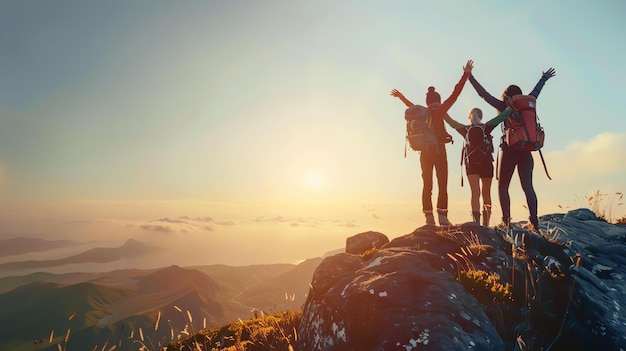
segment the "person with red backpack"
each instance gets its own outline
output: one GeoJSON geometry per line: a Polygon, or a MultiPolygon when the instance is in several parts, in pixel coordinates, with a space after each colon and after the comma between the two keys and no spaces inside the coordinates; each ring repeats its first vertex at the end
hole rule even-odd
{"type": "Polygon", "coordinates": [[[510,108],[505,109],[502,113],[483,124],[482,122],[482,111],[478,108],[473,108],[469,113],[468,118],[471,124],[465,125],[456,121],[447,114],[443,119],[464,138],[464,145],[461,158],[461,164],[465,164],[466,172],[471,192],[471,208],[473,221],[480,224],[481,223],[480,202],[481,192],[483,197],[482,226],[489,226],[492,205],[491,198],[491,184],[494,173],[493,160],[493,153],[494,149],[492,141],[491,131],[500,123],[506,119],[514,111],[510,108]]]}
{"type": "MultiPolygon", "coordinates": [[[[473,61],[469,59],[463,69],[463,75],[455,87],[451,95],[442,104],[440,95],[436,92],[434,87],[429,87],[426,96],[426,102],[430,115],[430,120],[436,136],[437,142],[433,147],[420,151],[420,164],[422,172],[423,185],[422,194],[422,203],[427,225],[435,225],[432,200],[433,180],[433,168],[436,172],[438,191],[437,206],[438,220],[440,225],[451,225],[447,217],[448,209],[448,196],[447,189],[448,171],[447,156],[445,144],[452,141],[452,137],[446,132],[443,120],[445,115],[455,102],[460,94],[470,74],[473,67],[473,61]]],[[[398,98],[409,108],[415,105],[397,90],[393,89],[390,95],[398,98]]]]}
{"type": "MultiPolygon", "coordinates": [[[[502,213],[502,222],[501,226],[508,229],[511,221],[509,186],[516,167],[525,196],[530,215],[529,220],[534,230],[539,232],[538,207],[538,200],[533,185],[533,180],[532,176],[534,164],[533,156],[530,151],[522,151],[511,148],[503,138],[502,142],[500,146],[502,152],[498,172],[499,178],[498,189],[499,197],[502,213]]],[[[503,93],[500,100],[488,93],[478,82],[473,75],[470,75],[469,80],[479,96],[496,109],[499,113],[505,110],[509,105],[509,100],[515,96],[522,95],[521,89],[515,85],[508,86],[503,93]]],[[[555,76],[555,70],[551,68],[542,73],[541,78],[529,95],[536,99],[547,80],[555,76]]]]}

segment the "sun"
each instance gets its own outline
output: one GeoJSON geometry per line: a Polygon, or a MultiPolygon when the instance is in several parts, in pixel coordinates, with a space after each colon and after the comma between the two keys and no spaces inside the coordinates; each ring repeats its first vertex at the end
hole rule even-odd
{"type": "Polygon", "coordinates": [[[311,171],[306,174],[304,179],[304,183],[307,188],[311,190],[318,190],[323,188],[324,186],[324,181],[323,177],[320,172],[315,171],[311,171]]]}

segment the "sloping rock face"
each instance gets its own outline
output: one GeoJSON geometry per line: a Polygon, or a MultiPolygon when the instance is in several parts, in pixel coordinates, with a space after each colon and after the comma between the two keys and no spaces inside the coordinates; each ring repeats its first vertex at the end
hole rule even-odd
{"type": "MultiPolygon", "coordinates": [[[[314,275],[299,327],[297,350],[359,350],[563,350],[626,350],[626,287],[623,280],[626,276],[626,228],[600,221],[591,211],[582,209],[564,213],[540,217],[541,234],[526,231],[519,222],[507,230],[496,230],[470,223],[451,228],[422,227],[409,234],[394,239],[376,250],[369,249],[360,253],[343,253],[328,257],[321,262],[314,275]]],[[[364,241],[371,241],[372,232],[366,232],[364,241]]]]}

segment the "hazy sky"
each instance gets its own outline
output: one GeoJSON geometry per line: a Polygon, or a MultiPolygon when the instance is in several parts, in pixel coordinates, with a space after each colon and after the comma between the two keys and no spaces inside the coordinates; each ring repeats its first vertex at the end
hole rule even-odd
{"type": "MultiPolygon", "coordinates": [[[[475,60],[474,75],[492,95],[499,96],[507,85],[516,84],[529,93],[546,69],[555,67],[556,77],[548,81],[539,97],[538,112],[547,135],[543,151],[552,179],[547,179],[537,156],[534,179],[541,215],[587,206],[586,196],[598,190],[607,195],[604,207],[623,217],[623,206],[617,204],[615,192],[626,191],[626,118],[622,106],[626,89],[625,2],[618,0],[596,1],[335,1],[231,1],[39,1],[3,0],[0,6],[0,236],[33,235],[89,240],[103,237],[120,243],[128,237],[176,240],[205,256],[235,264],[285,261],[316,256],[344,245],[346,237],[367,230],[380,231],[394,238],[424,224],[420,201],[421,185],[418,154],[410,151],[404,159],[404,105],[388,93],[396,87],[415,103],[423,103],[427,87],[434,84],[444,99],[450,94],[468,58],[475,60]],[[246,254],[233,253],[237,246],[246,254]]],[[[469,185],[461,186],[460,137],[452,131],[456,142],[448,147],[450,219],[458,223],[470,220],[469,185]]],[[[480,107],[488,119],[497,113],[467,85],[449,115],[464,123],[471,107],[480,107]]],[[[513,221],[526,220],[527,212],[517,178],[511,184],[513,221]]],[[[495,223],[500,217],[496,184],[492,185],[495,223]]]]}

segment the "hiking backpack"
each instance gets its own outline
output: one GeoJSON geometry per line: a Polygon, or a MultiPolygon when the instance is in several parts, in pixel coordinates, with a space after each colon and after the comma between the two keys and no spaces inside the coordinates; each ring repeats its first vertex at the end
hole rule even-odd
{"type": "Polygon", "coordinates": [[[469,164],[471,160],[478,160],[478,162],[482,159],[492,162],[493,158],[492,154],[494,150],[491,134],[485,131],[486,124],[473,124],[466,127],[466,130],[464,144],[462,151],[462,164],[469,164]]]}
{"type": "MultiPolygon", "coordinates": [[[[470,164],[470,162],[475,164],[485,162],[493,163],[493,156],[494,148],[491,134],[485,131],[486,124],[473,124],[466,127],[464,143],[461,153],[461,166],[470,164]]],[[[461,171],[461,186],[463,186],[463,176],[461,171]]]]}
{"type": "Polygon", "coordinates": [[[545,136],[545,132],[540,124],[536,109],[536,97],[529,95],[513,95],[505,102],[515,111],[503,122],[503,132],[502,141],[508,145],[511,149],[518,151],[538,151],[540,155],[547,177],[551,179],[546,166],[541,150],[544,144],[545,136]]]}
{"type": "Polygon", "coordinates": [[[543,147],[545,136],[544,131],[539,122],[536,110],[536,98],[531,95],[516,95],[508,98],[507,103],[514,111],[503,124],[503,137],[508,146],[513,149],[519,151],[538,151],[543,147]]]}
{"type": "Polygon", "coordinates": [[[413,105],[405,110],[406,129],[407,131],[405,145],[405,158],[406,156],[406,144],[408,143],[411,149],[418,151],[424,151],[431,147],[436,147],[438,143],[431,122],[430,112],[427,107],[419,105],[413,105]]]}

